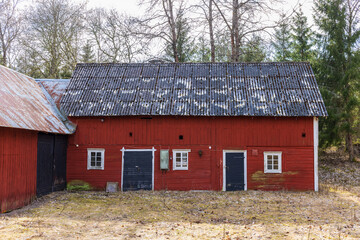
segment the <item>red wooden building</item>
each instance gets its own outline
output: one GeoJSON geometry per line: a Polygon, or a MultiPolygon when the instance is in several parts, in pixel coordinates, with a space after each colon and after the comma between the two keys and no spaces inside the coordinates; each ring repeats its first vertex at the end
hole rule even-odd
{"type": "Polygon", "coordinates": [[[191,64],[182,63],[178,64],[78,64],[61,101],[61,107],[77,126],[76,134],[69,136],[67,162],[67,180],[81,179],[99,188],[104,188],[107,182],[118,182],[122,190],[154,189],[181,190],[243,190],[252,189],[275,190],[318,190],[317,165],[318,117],[327,115],[325,107],[309,63],[217,63],[191,64]]]}
{"type": "MultiPolygon", "coordinates": [[[[23,206],[31,201],[39,190],[43,190],[42,186],[53,185],[53,176],[47,169],[41,168],[43,162],[50,166],[50,170],[55,166],[49,157],[40,149],[45,149],[47,154],[49,152],[48,141],[43,145],[39,136],[45,135],[48,138],[55,134],[70,134],[72,126],[67,123],[62,121],[62,117],[56,108],[51,104],[38,84],[31,78],[0,65],[0,213],[14,209],[23,206]],[[39,176],[50,176],[49,181],[44,178],[39,178],[43,181],[38,181],[39,176]]],[[[53,138],[60,139],[62,135],[58,135],[53,138]]]]}

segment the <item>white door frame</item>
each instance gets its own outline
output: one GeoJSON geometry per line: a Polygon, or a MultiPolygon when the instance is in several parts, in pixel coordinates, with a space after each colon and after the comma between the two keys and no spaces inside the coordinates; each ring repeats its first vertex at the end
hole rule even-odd
{"type": "Polygon", "coordinates": [[[244,191],[248,190],[247,189],[247,150],[223,150],[223,186],[222,190],[225,191],[226,191],[226,153],[244,153],[244,191]]]}
{"type": "Polygon", "coordinates": [[[152,149],[125,149],[124,146],[121,150],[122,154],[122,161],[121,178],[121,191],[123,191],[123,179],[124,161],[124,155],[125,151],[129,152],[133,152],[138,151],[138,152],[145,151],[151,151],[152,153],[152,190],[154,190],[154,155],[156,150],[153,146],[152,149]]]}

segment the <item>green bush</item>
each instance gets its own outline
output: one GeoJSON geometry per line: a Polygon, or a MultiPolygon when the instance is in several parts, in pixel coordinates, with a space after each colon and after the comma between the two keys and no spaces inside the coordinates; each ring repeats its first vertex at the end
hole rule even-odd
{"type": "Polygon", "coordinates": [[[80,180],[74,180],[67,183],[67,190],[70,191],[89,191],[93,189],[91,185],[88,183],[84,181],[80,180]]]}

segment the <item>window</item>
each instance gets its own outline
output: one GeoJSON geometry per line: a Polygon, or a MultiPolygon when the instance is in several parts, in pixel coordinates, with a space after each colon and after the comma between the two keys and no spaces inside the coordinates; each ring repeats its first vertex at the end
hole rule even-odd
{"type": "Polygon", "coordinates": [[[267,173],[281,173],[282,171],[281,165],[282,161],[282,152],[264,152],[264,172],[267,173]]]}
{"type": "Polygon", "coordinates": [[[189,150],[173,150],[173,170],[188,170],[188,153],[191,151],[189,150]]]}
{"type": "Polygon", "coordinates": [[[103,170],[104,168],[104,154],[105,150],[103,149],[88,149],[88,157],[87,168],[88,170],[93,169],[103,170]]]}

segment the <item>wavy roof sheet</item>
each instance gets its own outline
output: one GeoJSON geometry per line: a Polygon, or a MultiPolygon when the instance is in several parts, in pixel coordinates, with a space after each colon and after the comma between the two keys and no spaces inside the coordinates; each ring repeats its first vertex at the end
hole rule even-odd
{"type": "Polygon", "coordinates": [[[34,79],[10,69],[0,65],[0,127],[7,127],[18,128],[53,133],[68,134],[72,133],[62,121],[57,113],[47,99],[39,85],[35,81],[34,79]]]}
{"type": "Polygon", "coordinates": [[[75,70],[64,95],[61,100],[61,106],[68,116],[117,116],[140,115],[169,115],[192,116],[327,116],[327,112],[312,70],[309,64],[302,62],[298,63],[292,62],[290,63],[203,63],[139,64],[78,64],[75,70]]]}

